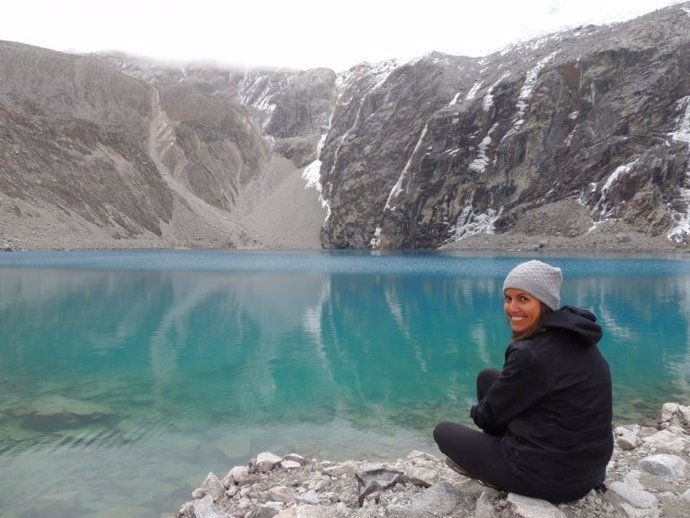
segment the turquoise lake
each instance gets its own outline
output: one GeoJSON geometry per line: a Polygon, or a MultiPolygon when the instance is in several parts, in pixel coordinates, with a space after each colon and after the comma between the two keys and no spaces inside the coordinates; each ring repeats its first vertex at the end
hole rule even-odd
{"type": "MultiPolygon", "coordinates": [[[[434,253],[181,251],[23,252],[0,254],[0,515],[9,518],[49,516],[49,509],[66,508],[76,517],[172,515],[211,470],[222,478],[233,465],[244,464],[261,450],[337,460],[346,458],[397,459],[416,449],[437,453],[430,432],[439,420],[468,420],[476,372],[486,366],[500,367],[510,332],[502,312],[501,284],[508,270],[529,257],[434,253]],[[90,409],[80,422],[67,422],[58,416],[37,421],[35,413],[58,400],[90,409]]],[[[653,423],[664,401],[690,402],[690,260],[540,257],[564,270],[562,302],[595,311],[605,332],[601,347],[611,366],[614,381],[615,423],[653,423]]]]}

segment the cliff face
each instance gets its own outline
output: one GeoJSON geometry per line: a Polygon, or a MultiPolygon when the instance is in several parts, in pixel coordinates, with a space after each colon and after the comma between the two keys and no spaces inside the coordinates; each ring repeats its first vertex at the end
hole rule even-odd
{"type": "MultiPolygon", "coordinates": [[[[480,232],[507,232],[529,218],[531,210],[572,198],[587,210],[592,225],[615,217],[650,235],[665,235],[674,240],[687,240],[688,203],[687,197],[690,61],[690,20],[687,7],[674,7],[616,27],[589,27],[511,48],[477,61],[432,55],[392,71],[384,81],[357,95],[359,106],[336,110],[321,161],[325,197],[330,201],[333,217],[326,222],[322,235],[326,247],[430,248],[480,232]],[[356,108],[360,117],[353,123],[356,108]]],[[[565,221],[554,227],[582,234],[576,220],[570,229],[565,221]]],[[[548,234],[549,221],[541,221],[532,231],[548,234]]]]}
{"type": "MultiPolygon", "coordinates": [[[[303,170],[315,205],[317,195],[325,209],[309,212],[325,248],[435,248],[476,234],[520,232],[543,235],[580,236],[598,224],[616,219],[648,235],[686,244],[690,230],[690,152],[690,4],[682,4],[613,26],[588,26],[525,43],[479,59],[432,53],[410,63],[360,64],[339,75],[329,70],[243,70],[201,65],[180,67],[152,63],[122,55],[75,56],[0,41],[0,210],[13,219],[0,230],[7,237],[37,214],[52,214],[63,232],[102,229],[112,238],[131,240],[146,237],[165,245],[270,246],[271,236],[257,237],[258,210],[291,205],[289,197],[305,196],[285,183],[303,170]],[[569,206],[576,210],[548,210],[552,206],[569,206]],[[213,240],[198,238],[211,232],[213,240]]],[[[275,220],[291,221],[294,215],[286,209],[275,220]]]]}

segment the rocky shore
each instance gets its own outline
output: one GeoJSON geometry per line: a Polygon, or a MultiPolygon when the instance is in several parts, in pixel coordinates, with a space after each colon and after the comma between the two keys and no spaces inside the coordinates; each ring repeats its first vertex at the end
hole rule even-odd
{"type": "Polygon", "coordinates": [[[614,453],[607,469],[606,490],[592,491],[580,500],[559,505],[485,487],[476,481],[457,474],[446,466],[441,457],[416,451],[396,461],[373,464],[359,460],[336,462],[304,458],[296,453],[280,456],[268,452],[261,453],[246,465],[232,467],[222,479],[212,472],[192,494],[192,499],[181,506],[174,518],[433,518],[450,517],[498,518],[589,518],[618,517],[622,518],[687,517],[690,511],[690,407],[674,403],[665,403],[657,427],[630,425],[617,427],[614,453]]]}

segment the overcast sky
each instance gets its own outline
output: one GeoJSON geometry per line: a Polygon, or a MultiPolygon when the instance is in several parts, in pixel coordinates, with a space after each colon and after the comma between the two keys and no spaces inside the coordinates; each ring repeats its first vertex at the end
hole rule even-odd
{"type": "Polygon", "coordinates": [[[0,40],[10,40],[63,51],[86,52],[105,50],[119,50],[138,55],[177,61],[202,60],[225,64],[283,66],[303,69],[324,66],[340,72],[362,61],[376,62],[391,58],[405,62],[434,50],[456,55],[482,56],[524,39],[587,23],[601,24],[629,19],[657,9],[682,2],[675,0],[391,0],[250,0],[235,1],[189,0],[184,2],[171,0],[4,0],[0,14],[0,40]]]}

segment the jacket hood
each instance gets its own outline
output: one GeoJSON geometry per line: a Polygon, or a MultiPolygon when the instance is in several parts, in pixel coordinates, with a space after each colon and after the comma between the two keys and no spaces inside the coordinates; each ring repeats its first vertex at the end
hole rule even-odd
{"type": "Polygon", "coordinates": [[[582,344],[588,346],[593,346],[597,344],[602,336],[602,329],[596,322],[596,316],[588,310],[572,306],[564,306],[559,309],[549,314],[542,327],[554,329],[562,329],[571,333],[579,336],[582,344]]]}

